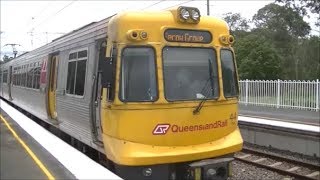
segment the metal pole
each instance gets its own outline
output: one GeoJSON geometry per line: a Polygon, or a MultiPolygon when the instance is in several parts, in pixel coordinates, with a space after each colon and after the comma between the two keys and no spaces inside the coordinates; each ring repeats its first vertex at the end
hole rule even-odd
{"type": "Polygon", "coordinates": [[[245,105],[248,105],[248,79],[246,79],[245,84],[245,105]]]}
{"type": "Polygon", "coordinates": [[[209,4],[209,0],[207,0],[207,14],[209,17],[210,13],[209,4]]]}
{"type": "Polygon", "coordinates": [[[277,108],[279,108],[280,104],[280,79],[278,79],[277,84],[277,108]]]}
{"type": "Polygon", "coordinates": [[[319,111],[319,79],[317,79],[316,82],[316,111],[319,111]]]}

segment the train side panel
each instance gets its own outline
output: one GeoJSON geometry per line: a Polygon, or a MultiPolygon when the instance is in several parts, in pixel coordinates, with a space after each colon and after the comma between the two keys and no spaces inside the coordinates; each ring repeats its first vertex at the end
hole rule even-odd
{"type": "Polygon", "coordinates": [[[56,104],[57,102],[57,110],[59,125],[60,129],[81,141],[97,149],[98,147],[92,142],[92,138],[90,121],[90,109],[89,107],[91,99],[92,87],[94,71],[94,67],[96,62],[95,58],[96,51],[94,41],[94,39],[91,39],[90,42],[83,42],[81,46],[73,47],[64,51],[60,54],[60,58],[58,70],[57,95],[56,104]],[[87,51],[86,66],[85,70],[84,89],[83,95],[75,95],[68,92],[67,87],[67,80],[69,74],[70,77],[70,73],[68,74],[68,66],[71,64],[67,61],[70,53],[78,52],[80,51],[87,51]]]}
{"type": "MultiPolygon", "coordinates": [[[[51,54],[56,53],[58,54],[57,76],[56,102],[57,120],[52,120],[48,117],[47,110],[46,91],[48,87],[49,73],[48,67],[45,74],[40,74],[46,76],[44,84],[40,84],[40,89],[34,89],[12,85],[12,91],[11,91],[13,99],[11,102],[27,111],[37,117],[55,126],[69,135],[94,148],[103,152],[103,148],[97,145],[93,142],[92,131],[92,114],[96,113],[95,109],[91,109],[93,80],[96,75],[96,68],[98,60],[97,53],[98,55],[97,40],[106,39],[107,24],[109,17],[101,21],[92,23],[91,23],[59,38],[50,43],[24,55],[18,57],[7,63],[1,68],[5,70],[11,65],[14,67],[40,61],[42,63],[47,62],[51,54]],[[67,93],[67,85],[69,58],[70,52],[87,49],[86,65],[84,79],[84,92],[82,96],[73,95],[72,93],[67,93]]],[[[10,101],[8,93],[8,83],[1,83],[1,96],[10,101]]]]}
{"type": "MultiPolygon", "coordinates": [[[[39,77],[35,78],[35,76],[30,83],[33,88],[27,87],[18,86],[16,85],[12,82],[12,89],[11,87],[12,98],[11,102],[17,105],[30,113],[47,122],[50,122],[47,118],[45,102],[44,100],[45,98],[45,90],[44,92],[45,87],[41,88],[40,87],[40,82],[38,81],[39,77]],[[34,88],[34,86],[39,86],[39,88],[34,88]]],[[[26,58],[19,60],[19,63],[13,65],[13,68],[23,65],[37,64],[37,68],[39,69],[43,61],[44,55],[40,54],[36,54],[33,56],[26,56],[26,58]]],[[[13,81],[15,81],[15,77],[12,77],[13,81]]]]}

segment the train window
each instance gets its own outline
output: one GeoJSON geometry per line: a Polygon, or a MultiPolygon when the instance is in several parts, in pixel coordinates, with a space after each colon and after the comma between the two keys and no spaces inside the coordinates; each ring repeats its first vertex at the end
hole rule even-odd
{"type": "Polygon", "coordinates": [[[15,66],[13,69],[13,80],[12,78],[13,85],[16,85],[16,81],[17,69],[15,66]]]}
{"type": "Polygon", "coordinates": [[[29,68],[28,74],[27,77],[28,75],[27,82],[27,86],[28,88],[32,88],[33,73],[33,68],[29,68]]]}
{"type": "Polygon", "coordinates": [[[17,86],[20,86],[21,70],[21,69],[20,65],[17,69],[17,86]]]}
{"type": "Polygon", "coordinates": [[[74,94],[75,75],[76,65],[76,61],[72,61],[74,62],[70,62],[68,65],[68,71],[67,86],[67,93],[70,94],[74,94]]]}
{"type": "MultiPolygon", "coordinates": [[[[39,80],[40,82],[40,74],[41,68],[42,67],[38,66],[34,68],[33,71],[33,88],[35,89],[39,89],[40,85],[39,80]]],[[[37,65],[39,65],[38,63],[37,65]]]]}
{"type": "Polygon", "coordinates": [[[222,74],[223,83],[224,95],[226,97],[234,97],[238,96],[238,85],[237,76],[235,68],[235,64],[233,54],[231,50],[227,49],[221,49],[221,56],[222,74]]]}
{"type": "Polygon", "coordinates": [[[75,85],[75,94],[78,95],[83,95],[84,93],[85,74],[86,72],[86,60],[80,60],[82,61],[78,61],[77,64],[76,80],[75,85]]]}
{"type": "Polygon", "coordinates": [[[27,77],[26,69],[26,65],[24,65],[22,66],[21,81],[21,86],[26,86],[26,75],[27,77]]]}
{"type": "Polygon", "coordinates": [[[155,53],[153,48],[147,47],[134,47],[130,48],[125,48],[122,53],[122,59],[120,91],[120,100],[127,102],[150,101],[154,101],[158,98],[157,89],[156,74],[155,57],[155,53]]]}
{"type": "Polygon", "coordinates": [[[18,69],[19,68],[15,67],[13,73],[13,83],[16,87],[17,83],[17,73],[18,69]]]}
{"type": "Polygon", "coordinates": [[[183,100],[193,100],[210,99],[214,99],[218,98],[219,94],[218,72],[217,68],[216,53],[214,49],[210,48],[194,48],[172,47],[164,47],[163,50],[163,70],[164,76],[165,96],[168,101],[183,100]]]}
{"type": "Polygon", "coordinates": [[[28,83],[27,85],[28,81],[28,76],[29,64],[26,65],[25,74],[25,87],[28,87],[28,83]]]}
{"type": "Polygon", "coordinates": [[[33,75],[33,71],[32,64],[30,64],[27,74],[27,86],[28,88],[32,88],[33,75]]]}
{"type": "Polygon", "coordinates": [[[87,56],[87,50],[82,51],[78,52],[78,58],[88,57],[87,56]]]}
{"type": "Polygon", "coordinates": [[[6,71],[5,69],[3,72],[3,83],[7,83],[8,73],[7,69],[6,71]]]}
{"type": "Polygon", "coordinates": [[[87,50],[82,50],[84,51],[81,51],[69,54],[68,73],[67,78],[67,82],[66,93],[71,94],[82,96],[84,94],[85,80],[86,69],[87,57],[87,50]]]}
{"type": "Polygon", "coordinates": [[[69,54],[69,60],[76,59],[77,57],[77,53],[73,53],[69,54]]]}

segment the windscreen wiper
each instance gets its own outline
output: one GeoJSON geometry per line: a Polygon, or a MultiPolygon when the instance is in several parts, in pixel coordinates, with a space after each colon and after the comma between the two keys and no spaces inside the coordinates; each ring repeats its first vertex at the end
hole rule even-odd
{"type": "Polygon", "coordinates": [[[199,114],[201,109],[202,109],[203,105],[207,99],[207,95],[208,96],[210,91],[213,92],[213,75],[212,75],[213,73],[212,64],[210,59],[208,59],[209,67],[209,77],[206,82],[204,86],[201,91],[202,93],[204,89],[204,96],[201,98],[203,98],[198,105],[193,111],[194,116],[195,114],[199,114]],[[208,83],[210,79],[210,86],[208,86],[208,83]]]}

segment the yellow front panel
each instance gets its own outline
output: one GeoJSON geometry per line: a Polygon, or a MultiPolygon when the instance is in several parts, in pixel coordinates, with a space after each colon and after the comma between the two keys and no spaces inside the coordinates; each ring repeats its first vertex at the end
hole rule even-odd
{"type": "Polygon", "coordinates": [[[182,146],[159,146],[149,145],[131,142],[111,137],[107,135],[103,134],[103,140],[105,147],[107,158],[118,164],[125,165],[136,166],[147,165],[160,164],[192,161],[212,158],[232,153],[241,150],[243,142],[241,136],[240,131],[238,128],[229,134],[215,141],[210,142],[196,145],[182,146]]]}
{"type": "MultiPolygon", "coordinates": [[[[153,109],[143,109],[139,110],[135,109],[131,110],[116,110],[104,111],[103,132],[109,136],[128,141],[160,146],[179,146],[205,143],[219,139],[233,131],[237,128],[237,121],[235,117],[237,113],[237,105],[233,104],[225,105],[214,105],[203,107],[199,115],[193,115],[194,107],[167,108],[163,108],[153,105],[153,109]],[[158,109],[154,107],[159,107],[158,109]]],[[[215,104],[212,102],[206,102],[209,104],[215,104]]]]}

